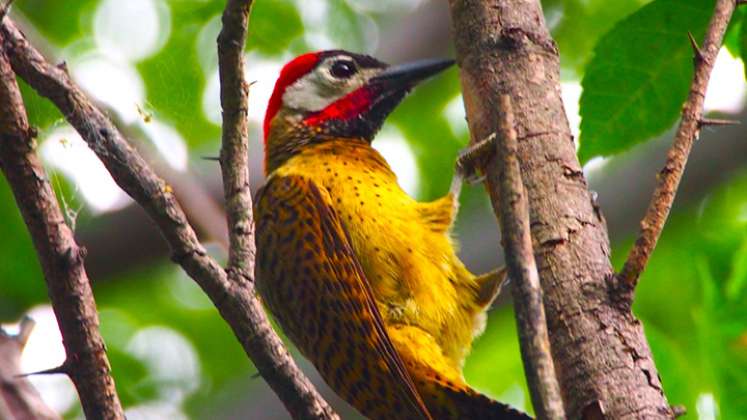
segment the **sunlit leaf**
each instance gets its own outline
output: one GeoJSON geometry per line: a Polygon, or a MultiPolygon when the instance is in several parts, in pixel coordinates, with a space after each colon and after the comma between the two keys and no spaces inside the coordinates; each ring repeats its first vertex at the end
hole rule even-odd
{"type": "Polygon", "coordinates": [[[692,51],[687,36],[689,30],[697,40],[702,39],[713,5],[712,0],[695,0],[686,2],[675,0],[655,0],[618,24],[599,41],[594,50],[594,56],[588,66],[582,83],[583,91],[580,102],[581,130],[579,157],[584,162],[595,156],[607,156],[621,152],[666,130],[677,120],[692,76],[692,51]]]}
{"type": "Polygon", "coordinates": [[[741,43],[743,22],[746,16],[743,8],[737,8],[734,12],[727,31],[724,37],[723,44],[734,57],[741,57],[741,43]]]}
{"type": "Polygon", "coordinates": [[[55,106],[47,99],[38,95],[23,79],[17,78],[20,91],[23,97],[24,103],[29,121],[29,123],[39,129],[44,130],[55,122],[63,120],[63,116],[55,106]]]}

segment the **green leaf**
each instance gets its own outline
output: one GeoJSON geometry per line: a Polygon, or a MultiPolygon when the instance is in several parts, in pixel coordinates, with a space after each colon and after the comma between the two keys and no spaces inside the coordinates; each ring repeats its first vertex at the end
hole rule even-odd
{"type": "Polygon", "coordinates": [[[723,40],[723,44],[731,54],[733,57],[741,57],[742,42],[743,32],[742,28],[744,27],[743,22],[745,18],[745,14],[743,8],[737,8],[734,12],[728,28],[723,40]]]}
{"type": "Polygon", "coordinates": [[[148,104],[147,108],[160,118],[174,125],[185,139],[190,147],[199,146],[216,140],[220,135],[220,128],[207,119],[202,110],[202,97],[206,82],[199,60],[195,44],[201,25],[208,21],[209,16],[191,21],[191,13],[174,17],[182,23],[178,31],[173,31],[167,44],[155,55],[137,64],[138,69],[146,87],[148,104]]]}
{"type": "Polygon", "coordinates": [[[0,241],[0,316],[1,321],[16,321],[29,307],[46,299],[46,292],[44,278],[30,236],[22,219],[14,198],[6,179],[0,175],[0,219],[4,222],[0,223],[0,238],[7,238],[0,241]]]}
{"type": "Polygon", "coordinates": [[[687,93],[692,74],[692,51],[686,34],[689,30],[697,40],[702,39],[712,10],[712,0],[696,0],[685,2],[677,0],[656,0],[619,23],[609,32],[601,38],[594,50],[594,57],[588,66],[582,83],[583,91],[580,102],[581,130],[579,157],[584,162],[596,156],[606,156],[621,152],[666,130],[676,121],[687,93]]]}
{"type": "Polygon", "coordinates": [[[92,33],[91,17],[98,2],[97,0],[79,0],[70,2],[62,1],[36,0],[18,1],[15,5],[33,25],[35,29],[42,33],[46,39],[60,45],[66,45],[81,37],[92,33]]]}
{"type": "Polygon", "coordinates": [[[249,36],[247,42],[247,49],[255,49],[265,54],[272,55],[279,54],[286,50],[291,41],[303,34],[303,26],[300,15],[294,5],[287,0],[277,1],[255,2],[252,8],[249,27],[249,36]]]}
{"type": "Polygon", "coordinates": [[[747,235],[746,235],[740,247],[736,251],[733,258],[732,266],[732,270],[727,281],[726,290],[727,298],[732,301],[736,300],[741,294],[747,282],[747,235]]]}
{"type": "Polygon", "coordinates": [[[595,44],[601,36],[611,29],[616,22],[638,9],[646,0],[559,0],[549,1],[542,1],[546,18],[552,29],[552,34],[561,52],[561,66],[565,69],[569,69],[580,75],[584,73],[584,68],[595,44]]]}
{"type": "MultiPolygon", "coordinates": [[[[738,55],[742,58],[743,62],[747,62],[745,59],[747,56],[747,23],[744,22],[747,21],[747,13],[744,13],[741,22],[741,26],[739,32],[739,37],[738,41],[739,49],[739,53],[738,55]]],[[[745,71],[746,72],[745,76],[747,77],[747,67],[745,71]]]]}
{"type": "Polygon", "coordinates": [[[490,396],[524,410],[531,410],[530,400],[524,374],[515,322],[512,310],[507,306],[490,312],[488,319],[488,325],[484,334],[475,340],[472,352],[466,361],[464,372],[465,378],[470,385],[490,396]]]}
{"type": "Polygon", "coordinates": [[[43,130],[47,128],[57,121],[63,121],[63,117],[59,110],[55,107],[53,103],[40,95],[24,81],[20,78],[17,78],[19,89],[23,98],[29,122],[33,126],[43,130]]]}

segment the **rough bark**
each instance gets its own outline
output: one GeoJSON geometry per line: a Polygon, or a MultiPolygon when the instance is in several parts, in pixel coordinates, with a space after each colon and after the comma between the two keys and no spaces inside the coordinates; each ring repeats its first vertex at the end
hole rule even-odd
{"type": "Polygon", "coordinates": [[[499,108],[503,111],[499,123],[495,144],[496,164],[500,169],[500,178],[488,180],[488,185],[492,186],[491,191],[499,191],[499,197],[493,197],[491,201],[499,204],[495,211],[501,227],[503,247],[505,251],[509,275],[513,282],[512,293],[519,335],[522,358],[525,372],[537,418],[559,420],[565,418],[565,414],[551,354],[541,288],[531,240],[528,203],[517,155],[518,146],[510,97],[502,94],[499,99],[499,108]]]}
{"type": "Polygon", "coordinates": [[[21,376],[21,355],[29,335],[34,326],[34,322],[29,318],[24,318],[20,324],[20,332],[16,335],[9,335],[0,326],[0,418],[7,420],[57,420],[61,417],[45,404],[40,395],[27,378],[21,376]]]}
{"type": "MultiPolygon", "coordinates": [[[[226,271],[229,283],[236,285],[240,283],[254,302],[249,302],[255,323],[256,333],[263,333],[266,337],[264,345],[276,349],[284,349],[281,341],[274,333],[254,293],[255,240],[249,172],[248,123],[247,119],[249,86],[244,77],[244,47],[252,1],[244,0],[228,0],[222,19],[223,26],[217,40],[223,125],[222,130],[222,144],[220,157],[230,241],[228,264],[226,271]]],[[[278,361],[284,361],[286,367],[275,363],[269,366],[272,370],[257,369],[267,378],[275,377],[280,373],[284,373],[298,383],[299,388],[292,390],[302,398],[289,405],[290,398],[282,398],[290,412],[297,418],[318,418],[337,419],[337,415],[318,393],[311,383],[294,364],[286,351],[278,361]],[[288,369],[288,365],[296,370],[288,369]]],[[[253,351],[261,357],[268,349],[258,348],[253,351]]]]}
{"type": "Polygon", "coordinates": [[[694,73],[688,97],[683,108],[682,116],[664,167],[659,173],[652,200],[640,225],[641,231],[639,237],[631,250],[618,278],[626,298],[632,301],[633,293],[639,277],[646,265],[654,249],[668,217],[693,144],[699,133],[701,127],[705,125],[722,125],[731,123],[731,121],[708,119],[703,119],[703,106],[708,82],[726,31],[736,5],[735,0],[719,0],[716,4],[715,10],[708,27],[702,48],[698,46],[693,36],[689,34],[694,53],[694,73]]]}
{"type": "Polygon", "coordinates": [[[248,122],[247,118],[249,87],[244,78],[244,46],[252,1],[229,0],[223,15],[223,27],[217,40],[220,82],[220,94],[222,109],[222,145],[220,157],[230,241],[228,268],[230,277],[233,273],[253,282],[254,276],[255,244],[251,194],[248,165],[249,157],[248,134],[248,122]]]}
{"type": "MultiPolygon", "coordinates": [[[[632,315],[629,305],[621,304],[610,291],[613,276],[607,232],[603,219],[594,205],[578,161],[560,95],[558,51],[546,28],[539,0],[451,0],[450,4],[458,62],[460,66],[465,106],[473,139],[484,138],[495,131],[500,111],[495,100],[500,94],[508,94],[512,99],[519,145],[518,156],[529,201],[531,234],[542,287],[553,356],[568,419],[602,415],[608,418],[669,418],[673,415],[666,399],[640,322],[632,315]]],[[[497,180],[500,170],[492,160],[485,167],[489,179],[497,180]]],[[[491,183],[489,187],[494,197],[497,184],[491,183]]]]}
{"type": "MultiPolygon", "coordinates": [[[[34,150],[34,130],[29,126],[21,95],[4,48],[0,48],[0,168],[6,177],[30,234],[45,277],[53,309],[61,332],[66,353],[66,359],[63,365],[56,369],[56,373],[66,373],[72,380],[78,392],[84,412],[88,418],[113,419],[124,419],[123,413],[112,378],[103,340],[99,332],[99,321],[91,286],[83,264],[85,250],[76,244],[71,230],[66,223],[43,166],[34,150]]],[[[0,34],[0,45],[4,45],[4,34],[0,34]]]]}
{"type": "Polygon", "coordinates": [[[246,281],[230,281],[225,270],[206,253],[175,197],[172,188],[156,175],[147,163],[130,145],[113,123],[95,106],[71,79],[63,66],[54,66],[48,63],[40,53],[30,45],[23,35],[7,18],[0,27],[4,48],[8,55],[14,71],[41,95],[51,100],[104,164],[118,185],[145,209],[171,247],[173,260],[202,288],[228,323],[262,376],[278,395],[292,415],[297,418],[337,418],[334,413],[319,395],[313,385],[298,368],[280,339],[272,329],[250,283],[246,281]]]}

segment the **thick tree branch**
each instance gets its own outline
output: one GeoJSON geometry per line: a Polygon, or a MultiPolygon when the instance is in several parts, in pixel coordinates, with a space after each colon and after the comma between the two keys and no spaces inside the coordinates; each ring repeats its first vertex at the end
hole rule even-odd
{"type": "Polygon", "coordinates": [[[14,70],[39,93],[52,101],[102,161],[118,185],[143,207],[157,225],[172,249],[172,257],[203,289],[228,323],[261,374],[278,395],[293,416],[299,418],[334,418],[332,411],[319,395],[311,383],[297,367],[279,337],[274,333],[254,292],[252,284],[248,280],[230,281],[226,272],[205,251],[175,198],[171,187],[158,177],[104,114],[96,108],[69,76],[63,67],[50,65],[30,44],[10,20],[6,19],[0,28],[0,33],[4,38],[3,45],[8,54],[14,70]]]}
{"type": "Polygon", "coordinates": [[[522,358],[534,408],[538,419],[560,420],[565,418],[565,414],[551,354],[546,321],[539,278],[534,257],[530,232],[528,203],[517,156],[518,146],[510,97],[502,94],[499,98],[499,107],[502,111],[498,124],[496,140],[496,166],[500,167],[499,178],[488,180],[489,185],[496,185],[499,196],[490,201],[500,205],[495,209],[501,228],[503,245],[509,272],[509,277],[513,280],[512,293],[520,340],[522,358]]]}
{"type": "Polygon", "coordinates": [[[38,392],[26,378],[18,375],[22,374],[20,364],[22,351],[35,324],[30,318],[26,317],[20,322],[20,329],[17,335],[9,335],[0,326],[0,418],[10,420],[23,420],[27,419],[44,420],[57,420],[61,417],[45,404],[38,392]]]}
{"type": "Polygon", "coordinates": [[[683,109],[682,116],[664,167],[659,173],[653,196],[645,215],[640,224],[641,231],[618,277],[621,286],[627,293],[626,299],[632,301],[632,293],[654,249],[668,217],[693,144],[699,133],[700,128],[704,125],[723,125],[725,121],[703,119],[703,105],[710,76],[725,33],[736,5],[734,0],[718,0],[706,33],[703,46],[699,47],[691,34],[688,34],[694,53],[694,74],[688,97],[683,109]]]}
{"type": "MultiPolygon", "coordinates": [[[[460,66],[465,106],[473,139],[485,138],[494,131],[501,112],[496,99],[503,93],[512,98],[518,142],[518,159],[529,202],[530,224],[534,253],[540,278],[554,364],[557,373],[567,418],[602,415],[606,418],[669,418],[673,415],[664,395],[653,360],[640,323],[631,313],[629,306],[621,305],[610,293],[610,281],[614,275],[610,259],[609,242],[603,218],[596,211],[578,160],[560,95],[558,53],[546,27],[539,0],[450,0],[457,59],[460,66]]],[[[499,179],[500,169],[497,164],[487,164],[486,171],[489,181],[499,179]]],[[[492,198],[498,197],[497,183],[488,182],[492,198]]]]}
{"type": "Polygon", "coordinates": [[[99,322],[93,294],[83,263],[85,250],[76,244],[72,232],[66,223],[44,169],[34,149],[34,130],[29,126],[22,98],[4,47],[5,34],[0,34],[0,167],[10,185],[21,213],[29,231],[45,276],[50,297],[62,336],[67,358],[60,370],[69,375],[79,394],[84,413],[90,418],[113,419],[124,419],[123,413],[112,378],[103,340],[98,330],[99,322]]]}

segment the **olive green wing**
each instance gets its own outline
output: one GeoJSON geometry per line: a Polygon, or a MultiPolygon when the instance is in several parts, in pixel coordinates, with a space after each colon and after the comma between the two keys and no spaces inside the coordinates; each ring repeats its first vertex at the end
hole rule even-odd
{"type": "Polygon", "coordinates": [[[328,384],[341,396],[369,418],[431,419],[430,415],[390,340],[375,302],[371,288],[351,246],[349,236],[334,210],[329,193],[306,178],[299,176],[272,177],[258,196],[255,212],[257,252],[257,275],[258,289],[263,299],[287,335],[314,365],[328,384]]]}

